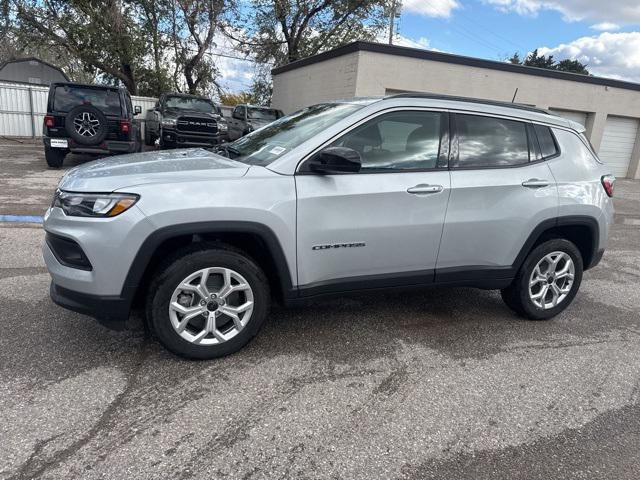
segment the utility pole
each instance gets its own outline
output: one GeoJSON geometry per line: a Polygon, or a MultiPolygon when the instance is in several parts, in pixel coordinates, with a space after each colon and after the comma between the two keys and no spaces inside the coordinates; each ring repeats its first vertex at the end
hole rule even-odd
{"type": "Polygon", "coordinates": [[[398,5],[397,4],[398,0],[392,0],[391,2],[391,6],[389,22],[389,45],[393,45],[393,41],[395,21],[397,10],[398,5]]]}

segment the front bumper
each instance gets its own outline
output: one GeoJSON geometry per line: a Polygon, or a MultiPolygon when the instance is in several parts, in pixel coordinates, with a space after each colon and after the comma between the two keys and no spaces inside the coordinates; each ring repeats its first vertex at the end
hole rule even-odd
{"type": "MultiPolygon", "coordinates": [[[[134,206],[126,212],[113,218],[90,218],[66,216],[60,208],[51,208],[45,213],[44,229],[47,234],[69,240],[85,255],[89,268],[79,268],[58,250],[57,258],[48,242],[44,242],[42,249],[44,260],[53,282],[51,296],[55,303],[69,309],[93,316],[112,328],[122,328],[128,317],[138,285],[129,285],[126,279],[133,261],[143,241],[149,236],[154,228],[138,207],[134,206]]],[[[73,260],[75,250],[70,253],[73,260]]]]}
{"type": "Polygon", "coordinates": [[[218,145],[224,141],[228,140],[228,136],[227,133],[218,133],[214,135],[208,134],[200,134],[189,132],[183,132],[163,127],[162,134],[164,143],[181,147],[209,147],[218,145]]]}
{"type": "Polygon", "coordinates": [[[108,328],[115,330],[122,330],[126,328],[129,315],[131,302],[127,299],[117,297],[92,295],[63,288],[57,285],[52,281],[50,287],[50,297],[55,304],[72,311],[90,316],[96,319],[99,323],[108,328]]]}

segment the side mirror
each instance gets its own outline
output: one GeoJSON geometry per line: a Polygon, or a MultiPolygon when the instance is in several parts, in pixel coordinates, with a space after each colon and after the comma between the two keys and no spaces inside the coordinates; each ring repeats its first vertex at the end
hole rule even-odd
{"type": "Polygon", "coordinates": [[[361,158],[359,153],[353,149],[342,147],[330,147],[323,150],[310,159],[308,165],[308,169],[312,172],[322,174],[353,173],[358,173],[361,168],[361,158]]]}
{"type": "Polygon", "coordinates": [[[142,113],[142,109],[141,106],[137,105],[135,106],[134,107],[134,115],[138,115],[142,113]]]}

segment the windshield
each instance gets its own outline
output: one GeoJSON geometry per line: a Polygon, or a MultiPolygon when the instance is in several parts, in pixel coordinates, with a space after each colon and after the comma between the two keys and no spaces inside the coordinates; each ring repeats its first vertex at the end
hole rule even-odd
{"type": "Polygon", "coordinates": [[[363,105],[331,103],[312,106],[281,118],[272,123],[229,144],[224,145],[221,150],[232,158],[251,165],[265,166],[271,163],[287,152],[298,146],[340,120],[360,109],[363,105]]]}
{"type": "Polygon", "coordinates": [[[251,119],[267,120],[272,121],[277,119],[278,117],[277,111],[273,109],[265,109],[248,107],[248,118],[251,119]]]}
{"type": "Polygon", "coordinates": [[[54,111],[67,112],[80,105],[91,105],[99,109],[106,115],[113,115],[120,116],[121,112],[121,108],[118,90],[90,88],[92,87],[70,86],[66,85],[64,86],[56,86],[54,93],[54,111]]]}
{"type": "Polygon", "coordinates": [[[206,99],[176,96],[168,96],[165,101],[165,107],[168,108],[198,111],[208,113],[216,113],[215,104],[211,101],[206,99]]]}

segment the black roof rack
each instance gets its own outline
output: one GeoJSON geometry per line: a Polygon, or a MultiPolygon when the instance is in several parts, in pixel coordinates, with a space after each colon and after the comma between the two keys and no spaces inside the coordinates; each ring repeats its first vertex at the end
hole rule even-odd
{"type": "Polygon", "coordinates": [[[552,115],[549,111],[521,104],[490,100],[473,98],[439,94],[417,93],[403,93],[399,94],[395,94],[384,97],[387,98],[422,98],[438,100],[446,100],[481,104],[522,110],[548,115],[552,115]]]}

